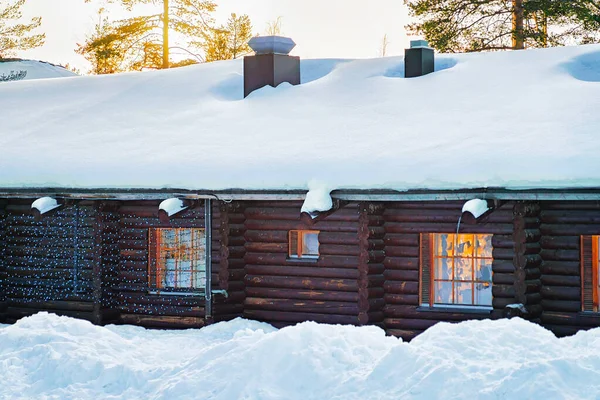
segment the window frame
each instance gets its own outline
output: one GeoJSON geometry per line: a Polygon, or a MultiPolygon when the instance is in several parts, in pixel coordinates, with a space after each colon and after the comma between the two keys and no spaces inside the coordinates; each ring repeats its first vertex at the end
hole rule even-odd
{"type": "Polygon", "coordinates": [[[581,291],[581,312],[597,313],[600,311],[599,290],[599,275],[600,259],[599,261],[600,235],[580,235],[580,269],[581,291]]]}
{"type": "MultiPolygon", "coordinates": [[[[193,296],[204,295],[206,291],[206,284],[196,287],[182,287],[160,286],[158,282],[159,277],[158,264],[160,257],[161,250],[159,241],[157,239],[160,231],[171,230],[177,232],[184,230],[200,231],[204,233],[205,252],[207,243],[206,229],[201,227],[152,227],[148,229],[148,265],[147,269],[148,283],[148,293],[162,295],[184,295],[193,296]]],[[[207,275],[206,253],[204,259],[204,278],[206,283],[207,275]]],[[[190,273],[193,273],[194,270],[190,266],[190,273]]],[[[190,248],[194,249],[193,240],[190,248]]],[[[194,278],[190,278],[192,282],[194,278]]]]}
{"type": "Polygon", "coordinates": [[[298,230],[290,230],[288,233],[288,251],[287,258],[290,260],[318,260],[320,257],[320,242],[318,239],[320,232],[319,230],[310,230],[300,229],[298,230]],[[302,250],[304,241],[304,234],[317,234],[318,247],[316,255],[312,254],[308,254],[306,255],[302,254],[302,250]],[[292,237],[295,232],[297,235],[297,240],[296,245],[297,253],[293,255],[292,237]]]}
{"type": "MultiPolygon", "coordinates": [[[[435,239],[436,235],[456,235],[456,231],[452,233],[444,232],[420,233],[419,272],[419,305],[421,309],[426,308],[440,310],[440,311],[458,309],[480,311],[485,312],[493,309],[493,304],[471,304],[449,303],[435,303],[435,282],[441,279],[435,279],[435,260],[439,258],[446,258],[453,259],[453,264],[455,258],[465,258],[455,256],[447,257],[443,257],[435,255],[435,239]]],[[[478,282],[473,274],[471,281],[450,280],[440,280],[452,282],[452,298],[454,298],[454,282],[461,282],[474,284],[487,282],[478,282]]],[[[487,259],[491,261],[491,275],[489,283],[491,288],[493,288],[493,254],[492,257],[470,257],[472,260],[477,259],[487,259]]],[[[493,237],[493,233],[459,233],[459,235],[487,235],[491,236],[490,241],[493,237]]],[[[473,296],[472,300],[475,300],[473,296]]]]}

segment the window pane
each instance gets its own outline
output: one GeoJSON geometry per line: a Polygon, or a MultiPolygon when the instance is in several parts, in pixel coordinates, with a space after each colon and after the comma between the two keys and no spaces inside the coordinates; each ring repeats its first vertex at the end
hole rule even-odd
{"type": "Polygon", "coordinates": [[[319,248],[318,233],[304,233],[303,238],[302,255],[315,255],[315,256],[319,254],[319,248]]]}
{"type": "Polygon", "coordinates": [[[438,234],[434,236],[434,256],[449,257],[453,256],[454,252],[454,245],[453,241],[455,235],[449,234],[438,234]]]}
{"type": "Polygon", "coordinates": [[[434,283],[435,297],[435,303],[446,304],[452,304],[452,282],[442,282],[438,281],[434,283]]]}
{"type": "Polygon", "coordinates": [[[448,258],[434,258],[434,279],[438,279],[451,280],[452,278],[452,259],[448,258]]]}
{"type": "Polygon", "coordinates": [[[475,304],[483,306],[492,306],[492,287],[491,283],[475,283],[475,304]]]}
{"type": "Polygon", "coordinates": [[[455,285],[455,290],[454,303],[464,305],[473,305],[472,299],[472,295],[473,293],[472,289],[473,287],[471,282],[467,283],[460,283],[456,282],[455,285]]]}
{"type": "Polygon", "coordinates": [[[476,277],[476,281],[483,281],[491,283],[492,281],[492,259],[475,259],[476,277]]]}
{"type": "Polygon", "coordinates": [[[472,281],[473,273],[473,260],[470,258],[455,258],[454,262],[455,266],[455,271],[454,280],[463,281],[472,281]]]}
{"type": "Polygon", "coordinates": [[[476,249],[475,256],[478,257],[492,258],[492,235],[476,235],[475,239],[476,243],[476,249]]]}
{"type": "Polygon", "coordinates": [[[458,235],[455,251],[455,257],[472,257],[474,250],[474,235],[463,234],[458,235]]]}

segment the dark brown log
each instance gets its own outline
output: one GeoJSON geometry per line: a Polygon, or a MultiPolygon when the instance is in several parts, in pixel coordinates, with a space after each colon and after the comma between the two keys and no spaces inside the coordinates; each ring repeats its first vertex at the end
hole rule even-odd
{"type": "Polygon", "coordinates": [[[390,257],[404,257],[413,258],[419,256],[419,246],[386,246],[386,255],[390,257]]]}
{"type": "Polygon", "coordinates": [[[387,269],[384,274],[386,280],[391,281],[412,281],[419,282],[419,272],[415,270],[393,270],[387,269]]]}
{"type": "Polygon", "coordinates": [[[577,287],[581,287],[581,280],[580,276],[555,275],[548,275],[546,274],[541,276],[541,281],[543,285],[548,286],[564,286],[577,287]]]}
{"type": "Polygon", "coordinates": [[[579,236],[543,236],[540,240],[541,248],[548,249],[575,250],[579,251],[579,236]]]}
{"type": "Polygon", "coordinates": [[[139,325],[147,327],[162,328],[201,328],[205,323],[203,318],[195,317],[164,316],[143,315],[135,314],[121,314],[120,319],[122,323],[129,324],[139,325]]]}
{"type": "Polygon", "coordinates": [[[265,310],[244,310],[244,317],[264,321],[298,322],[309,321],[313,321],[321,323],[336,324],[350,324],[355,325],[359,323],[357,316],[314,313],[294,312],[288,312],[265,310]]]}
{"type": "Polygon", "coordinates": [[[327,291],[311,290],[285,289],[275,288],[253,287],[248,287],[245,294],[249,297],[274,298],[287,299],[310,300],[329,301],[352,302],[358,302],[358,292],[352,292],[327,291]]]}
{"type": "Polygon", "coordinates": [[[301,289],[321,290],[344,291],[358,291],[357,280],[345,279],[308,278],[292,277],[279,277],[265,276],[247,275],[244,280],[247,286],[258,286],[263,287],[301,289]]]}
{"type": "Polygon", "coordinates": [[[386,281],[384,284],[385,293],[402,294],[411,294],[418,295],[418,282],[404,282],[386,281]]]}
{"type": "Polygon", "coordinates": [[[419,304],[419,294],[398,294],[386,293],[384,297],[387,304],[409,305],[418,306],[419,304]]]}
{"type": "Polygon", "coordinates": [[[541,299],[541,305],[545,311],[552,311],[577,312],[581,311],[581,301],[576,301],[545,299],[541,299]]]}
{"type": "Polygon", "coordinates": [[[305,266],[281,266],[247,265],[245,270],[247,274],[254,275],[287,276],[310,277],[330,278],[351,279],[357,279],[359,275],[358,269],[338,268],[333,268],[313,267],[309,265],[305,266]]]}
{"type": "Polygon", "coordinates": [[[298,300],[249,297],[245,301],[245,310],[250,309],[266,310],[313,313],[351,315],[357,316],[358,312],[358,304],[351,302],[318,301],[312,300],[298,300]]]}
{"type": "Polygon", "coordinates": [[[581,287],[552,286],[544,286],[540,289],[542,296],[546,299],[567,300],[576,301],[580,301],[581,295],[581,287]]]}
{"type": "Polygon", "coordinates": [[[543,275],[563,275],[580,276],[580,262],[564,261],[547,261],[542,264],[540,268],[543,275]]]}
{"type": "Polygon", "coordinates": [[[413,330],[425,330],[441,321],[436,320],[414,319],[404,318],[385,318],[384,322],[387,329],[388,328],[394,329],[413,330]]]}

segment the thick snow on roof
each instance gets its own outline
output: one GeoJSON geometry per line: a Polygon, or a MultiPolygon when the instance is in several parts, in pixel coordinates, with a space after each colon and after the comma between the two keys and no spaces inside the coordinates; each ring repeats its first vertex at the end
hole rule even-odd
{"type": "Polygon", "coordinates": [[[311,322],[277,330],[267,324],[239,319],[216,324],[199,330],[168,331],[151,330],[130,326],[94,326],[90,322],[40,313],[11,325],[0,325],[0,360],[4,385],[0,385],[0,397],[8,399],[208,399],[215,400],[246,399],[276,400],[281,399],[361,399],[596,399],[600,388],[600,328],[580,333],[572,337],[558,339],[549,331],[520,319],[489,321],[470,321],[457,324],[439,323],[409,343],[385,335],[381,328],[315,324],[311,322]]]}
{"type": "Polygon", "coordinates": [[[0,61],[0,76],[9,76],[12,74],[17,74],[22,71],[26,71],[26,75],[24,76],[23,80],[41,79],[76,76],[78,75],[60,66],[45,62],[32,60],[16,60],[14,61],[0,61]]]}
{"type": "Polygon", "coordinates": [[[600,46],[590,46],[475,54],[437,55],[437,72],[424,77],[403,79],[403,57],[360,60],[303,60],[301,86],[264,87],[242,100],[242,60],[221,62],[162,71],[53,80],[12,82],[0,85],[0,152],[0,187],[158,188],[207,189],[305,189],[312,180],[332,188],[449,189],[490,187],[535,188],[599,187],[600,179],[600,46]]]}

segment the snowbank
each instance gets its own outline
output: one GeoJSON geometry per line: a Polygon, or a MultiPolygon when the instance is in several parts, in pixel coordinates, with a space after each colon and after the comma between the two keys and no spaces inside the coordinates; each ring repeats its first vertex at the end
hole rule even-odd
{"type": "Polygon", "coordinates": [[[558,339],[549,331],[520,319],[493,321],[470,321],[457,324],[439,323],[408,344],[384,334],[380,328],[324,325],[309,322],[278,330],[266,324],[239,319],[198,330],[174,331],[147,330],[130,326],[98,327],[84,321],[41,313],[10,326],[0,327],[0,398],[113,399],[362,399],[587,399],[595,398],[600,388],[600,329],[580,333],[573,337],[558,339]]]}
{"type": "Polygon", "coordinates": [[[64,77],[78,76],[77,74],[60,66],[45,62],[33,60],[19,60],[17,61],[0,61],[0,76],[18,75],[20,72],[25,71],[26,73],[20,75],[18,80],[25,80],[42,79],[64,77]]]}
{"type": "Polygon", "coordinates": [[[437,55],[437,72],[420,78],[403,79],[403,57],[362,60],[302,60],[302,86],[264,87],[243,100],[242,60],[220,62],[162,71],[18,82],[0,85],[0,108],[2,115],[0,130],[0,187],[158,188],[205,189],[306,189],[311,179],[330,183],[333,189],[448,189],[502,187],[513,189],[537,188],[600,187],[600,142],[597,138],[600,125],[600,45],[494,53],[437,55]]]}

